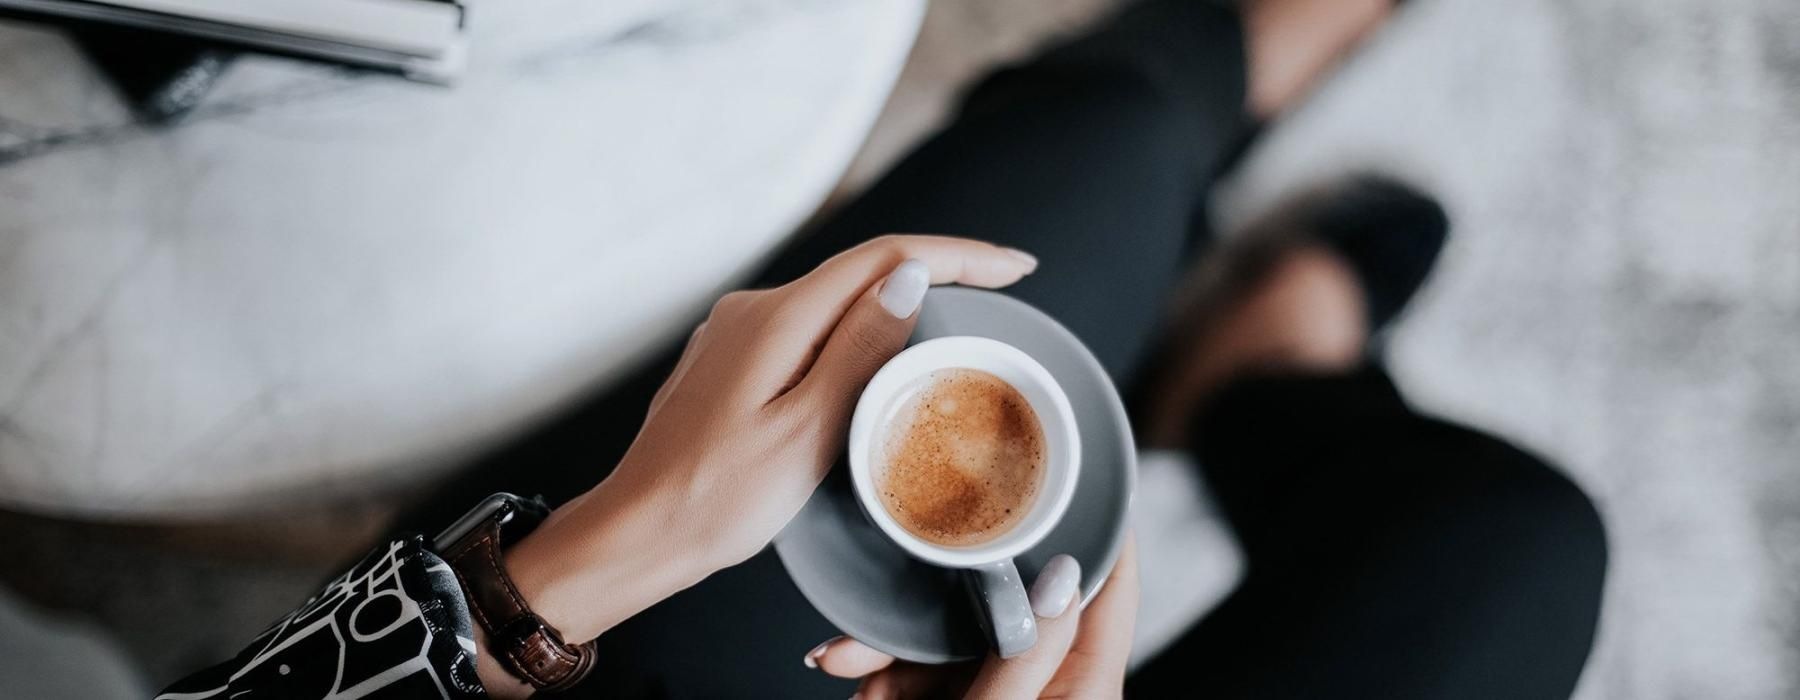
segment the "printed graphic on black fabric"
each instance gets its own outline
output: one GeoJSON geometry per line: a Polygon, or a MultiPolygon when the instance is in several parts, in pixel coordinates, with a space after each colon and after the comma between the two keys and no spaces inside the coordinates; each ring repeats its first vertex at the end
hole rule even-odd
{"type": "MultiPolygon", "coordinates": [[[[404,584],[405,567],[423,565],[417,545],[402,540],[389,543],[384,551],[378,550],[255,640],[234,660],[189,678],[156,697],[160,700],[238,699],[264,697],[339,699],[374,697],[464,697],[473,689],[448,677],[457,666],[470,665],[475,641],[433,624],[404,584]],[[440,634],[454,637],[457,648],[452,659],[433,658],[433,642],[440,634]]],[[[450,568],[434,558],[423,558],[432,563],[423,570],[427,590],[460,591],[450,568]]],[[[442,612],[436,602],[429,602],[435,612],[442,612]]]]}

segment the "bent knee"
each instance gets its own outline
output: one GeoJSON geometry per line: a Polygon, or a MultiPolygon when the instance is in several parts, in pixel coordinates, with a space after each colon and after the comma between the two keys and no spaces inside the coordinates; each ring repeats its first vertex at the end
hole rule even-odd
{"type": "Polygon", "coordinates": [[[1546,563],[1559,563],[1571,574],[1585,574],[1593,577],[1596,588],[1605,569],[1608,549],[1605,524],[1596,504],[1580,487],[1563,472],[1532,455],[1509,445],[1494,441],[1485,448],[1492,455],[1487,465],[1489,501],[1479,508],[1489,516],[1505,522],[1530,551],[1546,563]]]}
{"type": "Polygon", "coordinates": [[[1590,634],[1597,618],[1607,566],[1608,550],[1605,523],[1594,501],[1563,472],[1535,456],[1487,436],[1457,429],[1454,449],[1441,455],[1456,457],[1438,465],[1456,486],[1443,488],[1444,497],[1425,507],[1438,533],[1424,535],[1458,551],[1452,555],[1466,575],[1459,578],[1473,596],[1495,596],[1528,610],[1541,610],[1574,633],[1585,626],[1590,634]]]}

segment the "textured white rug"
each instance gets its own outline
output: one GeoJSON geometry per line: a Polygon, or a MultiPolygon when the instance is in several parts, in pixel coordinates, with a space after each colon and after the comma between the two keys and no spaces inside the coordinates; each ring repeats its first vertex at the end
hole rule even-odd
{"type": "Polygon", "coordinates": [[[1790,698],[1800,695],[1800,278],[1800,3],[1784,0],[1590,0],[1583,2],[1418,0],[1348,70],[1277,130],[1222,199],[1229,218],[1241,218],[1294,185],[1348,168],[1380,166],[1432,185],[1447,201],[1457,226],[1441,268],[1396,339],[1394,362],[1403,388],[1425,407],[1515,438],[1561,462],[1597,499],[1608,521],[1613,555],[1599,645],[1582,683],[1579,698],[1790,698]]]}

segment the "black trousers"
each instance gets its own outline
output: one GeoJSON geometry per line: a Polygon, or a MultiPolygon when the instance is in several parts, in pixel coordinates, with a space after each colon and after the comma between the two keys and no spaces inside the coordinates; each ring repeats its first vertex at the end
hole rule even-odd
{"type": "MultiPolygon", "coordinates": [[[[1375,697],[1556,697],[1569,695],[1592,641],[1605,562],[1604,535],[1592,505],[1570,482],[1539,460],[1487,435],[1419,415],[1408,408],[1379,368],[1350,376],[1247,381],[1228,390],[1193,429],[1194,446],[1247,555],[1247,578],[1221,607],[1131,680],[1133,694],[1260,698],[1375,697]]],[[[1022,248],[1041,259],[1039,271],[1008,291],[1057,317],[1088,344],[1121,387],[1135,387],[1177,277],[1208,244],[1201,204],[1217,170],[1245,133],[1243,41],[1236,16],[1209,3],[1158,1],[1135,6],[1103,29],[987,79],[969,94],[955,123],[916,150],[866,193],[775,258],[755,285],[776,285],[802,274],[830,255],[883,232],[936,232],[974,236],[1022,248]]],[[[602,636],[602,668],[587,685],[595,697],[844,697],[854,685],[802,667],[801,658],[814,644],[838,633],[795,590],[772,553],[766,552],[669,599],[602,636]]],[[[625,450],[675,356],[671,352],[567,415],[489,456],[402,523],[429,532],[493,490],[541,494],[558,503],[599,481],[625,450]]]]}

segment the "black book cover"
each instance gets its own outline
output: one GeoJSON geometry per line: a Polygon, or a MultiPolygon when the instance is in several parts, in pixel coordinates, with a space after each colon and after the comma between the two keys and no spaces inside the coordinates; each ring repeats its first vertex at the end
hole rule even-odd
{"type": "Polygon", "coordinates": [[[164,122],[181,116],[199,103],[227,68],[236,54],[233,50],[201,40],[131,28],[89,24],[82,24],[68,28],[71,38],[120,91],[140,119],[153,122],[164,122]]]}

